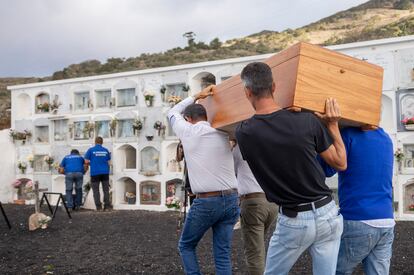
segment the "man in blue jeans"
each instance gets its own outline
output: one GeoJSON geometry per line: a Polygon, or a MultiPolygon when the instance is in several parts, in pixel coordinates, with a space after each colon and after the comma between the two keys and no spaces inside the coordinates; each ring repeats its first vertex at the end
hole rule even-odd
{"type": "MultiPolygon", "coordinates": [[[[392,195],[393,147],[391,139],[381,128],[369,131],[351,127],[341,130],[343,140],[347,151],[348,167],[346,171],[338,172],[339,180],[338,190],[339,194],[340,211],[344,218],[344,226],[338,258],[337,274],[351,274],[356,266],[362,262],[366,274],[388,274],[392,252],[392,245],[394,237],[394,228],[395,222],[393,218],[392,195]]],[[[332,176],[337,172],[322,161],[321,162],[327,176],[332,176]]]]}
{"type": "Polygon", "coordinates": [[[233,160],[229,139],[227,135],[211,127],[207,119],[206,111],[202,105],[193,103],[199,99],[204,98],[212,94],[212,87],[208,87],[193,97],[189,97],[178,104],[169,111],[168,117],[172,127],[177,136],[181,141],[184,149],[189,178],[192,191],[196,196],[187,216],[179,243],[179,249],[186,274],[201,274],[196,254],[196,246],[206,232],[211,228],[213,232],[213,250],[216,273],[222,275],[232,274],[231,259],[231,245],[234,225],[239,217],[237,182],[235,176],[233,160]]]}
{"type": "Polygon", "coordinates": [[[66,197],[67,207],[70,209],[78,210],[82,204],[82,194],[83,176],[85,172],[85,162],[84,158],[80,155],[78,150],[72,149],[70,154],[64,157],[60,164],[59,168],[60,172],[65,174],[66,197]],[[72,194],[74,183],[75,186],[76,198],[74,203],[72,194]]]}
{"type": "Polygon", "coordinates": [[[255,110],[255,115],[240,124],[236,131],[236,136],[242,156],[247,162],[257,181],[265,193],[268,201],[279,205],[279,214],[275,231],[270,241],[266,261],[265,274],[287,274],[296,261],[305,250],[309,249],[313,262],[313,274],[331,275],[335,273],[337,257],[342,229],[342,218],[332,198],[331,191],[325,183],[325,175],[316,157],[319,153],[325,161],[337,169],[342,170],[346,169],[346,153],[339,131],[338,122],[340,115],[338,104],[332,99],[327,99],[325,109],[326,115],[316,114],[326,121],[326,128],[314,114],[306,112],[293,112],[282,109],[274,99],[275,85],[270,67],[266,63],[256,62],[247,65],[242,71],[241,76],[244,86],[245,95],[255,110]]]}
{"type": "Polygon", "coordinates": [[[90,165],[91,186],[93,191],[94,200],[96,207],[97,211],[102,211],[102,204],[100,198],[100,193],[99,186],[101,182],[104,196],[104,211],[108,211],[112,209],[112,207],[109,196],[109,172],[110,174],[109,162],[111,159],[111,155],[109,150],[102,146],[103,142],[103,137],[95,137],[95,146],[88,149],[85,155],[86,165],[90,165]]]}

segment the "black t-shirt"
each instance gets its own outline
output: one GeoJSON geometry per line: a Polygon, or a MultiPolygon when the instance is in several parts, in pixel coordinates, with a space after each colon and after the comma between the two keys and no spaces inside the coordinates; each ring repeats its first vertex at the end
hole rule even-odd
{"type": "Polygon", "coordinates": [[[256,115],[240,124],[237,128],[236,133],[237,140],[243,157],[248,163],[256,179],[266,194],[269,201],[286,207],[318,200],[332,193],[325,183],[325,175],[316,157],[318,153],[325,151],[332,144],[332,140],[327,130],[317,117],[310,113],[280,110],[273,113],[264,115],[256,115]]]}

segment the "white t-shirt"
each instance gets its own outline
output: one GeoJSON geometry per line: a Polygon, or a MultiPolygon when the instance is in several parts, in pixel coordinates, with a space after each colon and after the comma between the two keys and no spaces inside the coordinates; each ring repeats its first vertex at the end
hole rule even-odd
{"type": "Polygon", "coordinates": [[[227,134],[212,128],[209,122],[203,121],[193,124],[186,121],[181,114],[188,105],[194,103],[194,98],[190,97],[175,105],[168,113],[168,119],[175,133],[182,143],[186,161],[191,188],[193,193],[200,193],[218,191],[237,188],[237,181],[235,176],[233,159],[228,136],[227,134]]]}
{"type": "Polygon", "coordinates": [[[262,189],[256,180],[248,164],[242,157],[239,146],[237,144],[233,150],[233,156],[236,175],[238,183],[238,193],[241,195],[252,193],[257,193],[259,192],[264,193],[262,189]]]}

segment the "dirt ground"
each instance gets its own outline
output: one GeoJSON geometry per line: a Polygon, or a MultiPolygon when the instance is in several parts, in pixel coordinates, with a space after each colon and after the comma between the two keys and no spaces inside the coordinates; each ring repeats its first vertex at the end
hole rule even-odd
{"type": "MultiPolygon", "coordinates": [[[[178,235],[176,230],[177,212],[121,211],[104,212],[82,211],[73,213],[73,219],[69,220],[64,211],[59,210],[55,219],[48,229],[29,232],[27,223],[29,215],[34,211],[32,206],[5,205],[5,209],[13,226],[9,231],[1,215],[0,218],[0,274],[157,274],[183,274],[182,268],[177,249],[178,235]]],[[[391,269],[391,274],[414,274],[414,222],[397,222],[391,269]]],[[[200,243],[198,250],[198,255],[203,274],[214,274],[214,266],[211,249],[211,233],[209,232],[200,243]]],[[[234,274],[246,274],[240,230],[236,230],[234,236],[232,257],[234,274]]],[[[293,268],[291,274],[311,274],[311,260],[308,254],[304,254],[293,268]]],[[[43,207],[42,212],[47,213],[47,209],[43,207]]],[[[354,274],[363,274],[360,270],[354,274]]]]}

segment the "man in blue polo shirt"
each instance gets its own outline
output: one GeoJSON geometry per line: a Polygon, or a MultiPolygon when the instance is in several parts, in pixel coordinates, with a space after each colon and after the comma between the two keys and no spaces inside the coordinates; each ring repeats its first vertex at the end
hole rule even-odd
{"type": "Polygon", "coordinates": [[[70,154],[64,157],[60,164],[59,171],[65,174],[66,197],[67,207],[70,209],[79,210],[82,203],[82,194],[83,176],[85,172],[85,162],[84,158],[80,155],[78,150],[72,149],[70,154]],[[75,204],[73,201],[72,190],[73,192],[73,184],[75,184],[75,193],[76,191],[75,204]]]}
{"type": "MultiPolygon", "coordinates": [[[[347,170],[338,173],[339,179],[339,197],[340,211],[344,219],[344,225],[337,265],[337,274],[351,274],[355,267],[362,262],[366,274],[388,274],[392,252],[392,245],[394,237],[394,228],[395,222],[393,218],[392,195],[393,147],[390,137],[380,128],[368,132],[363,129],[350,127],[340,131],[347,151],[347,170]]],[[[337,172],[320,160],[327,176],[332,176],[337,172]]]]}
{"type": "Polygon", "coordinates": [[[109,162],[111,158],[110,152],[106,148],[102,146],[103,142],[102,137],[96,137],[95,142],[95,146],[88,149],[85,155],[86,164],[90,166],[91,185],[93,192],[94,200],[96,207],[97,211],[102,211],[102,203],[101,205],[99,186],[101,182],[104,196],[104,210],[110,210],[112,207],[109,197],[109,174],[110,170],[109,166],[109,162]]]}

